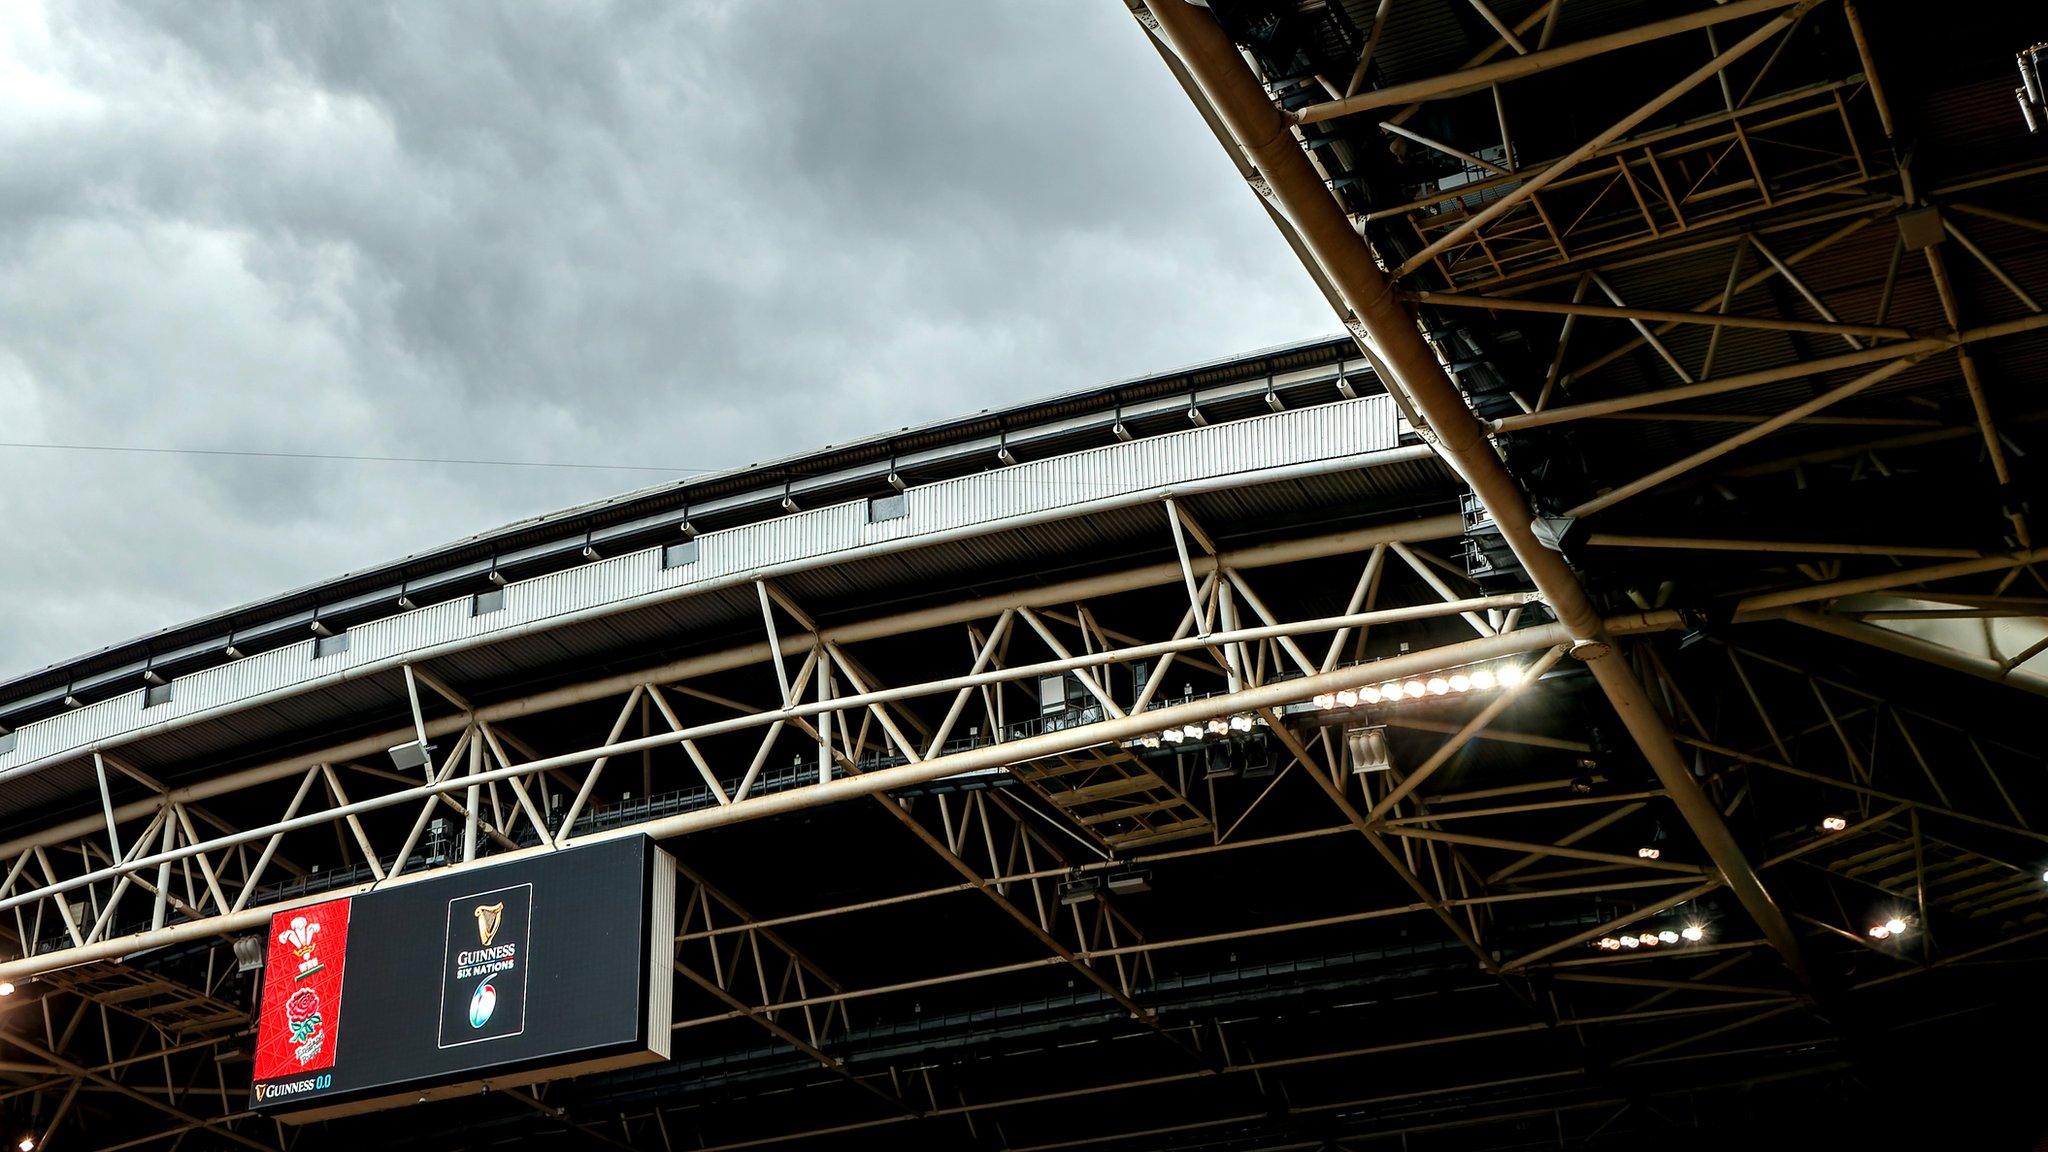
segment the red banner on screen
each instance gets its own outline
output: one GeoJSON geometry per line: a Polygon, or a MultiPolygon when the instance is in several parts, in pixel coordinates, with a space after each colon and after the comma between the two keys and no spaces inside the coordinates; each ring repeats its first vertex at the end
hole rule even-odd
{"type": "Polygon", "coordinates": [[[255,1056],[255,1081],[286,1079],[308,1072],[332,1067],[335,1061],[351,900],[342,899],[277,913],[272,917],[255,1056]]]}

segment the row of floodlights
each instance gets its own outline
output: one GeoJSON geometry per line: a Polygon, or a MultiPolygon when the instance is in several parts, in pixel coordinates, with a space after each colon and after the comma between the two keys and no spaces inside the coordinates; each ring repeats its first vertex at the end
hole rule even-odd
{"type": "Polygon", "coordinates": [[[1267,726],[1265,719],[1249,713],[1241,713],[1225,718],[1213,718],[1202,724],[1190,724],[1165,729],[1159,733],[1145,735],[1132,742],[1145,748],[1158,748],[1164,745],[1179,745],[1187,742],[1228,736],[1233,733],[1250,733],[1254,728],[1267,726]]]}
{"type": "Polygon", "coordinates": [[[1505,663],[1495,667],[1479,666],[1400,681],[1390,680],[1377,685],[1316,695],[1313,699],[1315,707],[1326,710],[1355,708],[1361,704],[1370,705],[1500,688],[1514,689],[1524,681],[1527,672],[1517,663],[1505,663]]]}
{"type": "MultiPolygon", "coordinates": [[[[1402,681],[1390,680],[1379,685],[1314,695],[1312,704],[1320,710],[1352,709],[1362,704],[1370,705],[1500,688],[1512,689],[1522,684],[1527,674],[1519,664],[1509,662],[1494,666],[1475,666],[1402,681]]],[[[1137,738],[1129,743],[1149,749],[1246,733],[1267,725],[1265,718],[1249,713],[1241,713],[1226,717],[1213,718],[1204,723],[1177,726],[1137,738]]]]}
{"type": "Polygon", "coordinates": [[[1595,942],[1595,947],[1603,951],[1615,952],[1672,945],[1676,945],[1682,942],[1697,943],[1704,939],[1705,929],[1698,925],[1688,925],[1682,929],[1604,937],[1595,942]]]}

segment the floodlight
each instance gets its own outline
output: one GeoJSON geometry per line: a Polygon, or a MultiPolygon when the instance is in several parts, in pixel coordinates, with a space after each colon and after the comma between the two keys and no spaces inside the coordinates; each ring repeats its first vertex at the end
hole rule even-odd
{"type": "Polygon", "coordinates": [[[1080,876],[1060,883],[1057,888],[1058,902],[1064,906],[1078,905],[1097,899],[1104,884],[1100,876],[1080,876]]]}
{"type": "Polygon", "coordinates": [[[1390,747],[1388,743],[1384,726],[1352,728],[1346,732],[1346,745],[1351,762],[1351,771],[1357,775],[1386,771],[1392,768],[1390,747]]]}
{"type": "Polygon", "coordinates": [[[1143,893],[1151,890],[1151,873],[1150,869],[1132,868],[1111,874],[1107,881],[1107,887],[1112,893],[1123,894],[1143,893]]]}
{"type": "Polygon", "coordinates": [[[415,740],[388,749],[388,754],[395,767],[401,771],[424,768],[430,763],[431,755],[436,749],[434,745],[415,740]]]}

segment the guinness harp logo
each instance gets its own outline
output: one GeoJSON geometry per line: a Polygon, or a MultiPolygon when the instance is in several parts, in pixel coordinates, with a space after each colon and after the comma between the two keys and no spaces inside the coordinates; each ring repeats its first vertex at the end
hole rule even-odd
{"type": "Polygon", "coordinates": [[[489,905],[478,905],[473,909],[476,922],[480,945],[488,948],[498,931],[502,920],[505,905],[502,900],[497,903],[489,905]]]}

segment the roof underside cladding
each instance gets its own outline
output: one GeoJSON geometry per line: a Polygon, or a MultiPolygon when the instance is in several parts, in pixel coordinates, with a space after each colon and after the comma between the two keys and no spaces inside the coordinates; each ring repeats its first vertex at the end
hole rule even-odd
{"type": "MultiPolygon", "coordinates": [[[[759,507],[746,518],[772,514],[782,486],[908,457],[1069,420],[1081,415],[1114,411],[1196,391],[1332,363],[1355,352],[1346,338],[1325,337],[1144,377],[1060,394],[1049,398],[875,436],[791,458],[639,490],[588,505],[511,524],[404,559],[338,577],[146,636],[18,677],[0,687],[0,699],[20,699],[188,648],[286,616],[307,615],[363,595],[430,579],[454,569],[475,568],[473,584],[500,559],[557,542],[581,543],[580,536],[629,526],[735,496],[760,492],[759,507]]],[[[904,470],[911,483],[988,467],[979,461],[904,470]]],[[[1067,441],[1054,438],[1032,448],[1034,456],[1074,450],[1101,441],[1092,434],[1067,441]]],[[[852,490],[820,494],[806,503],[885,491],[879,473],[852,490]]],[[[1247,414],[1251,409],[1234,402],[1219,418],[1247,414]]],[[[1177,418],[1157,416],[1145,418],[1165,429],[1177,418]]],[[[1378,391],[1368,378],[1360,380],[1360,391],[1378,391]]],[[[703,527],[723,526],[716,514],[703,527]]]]}

